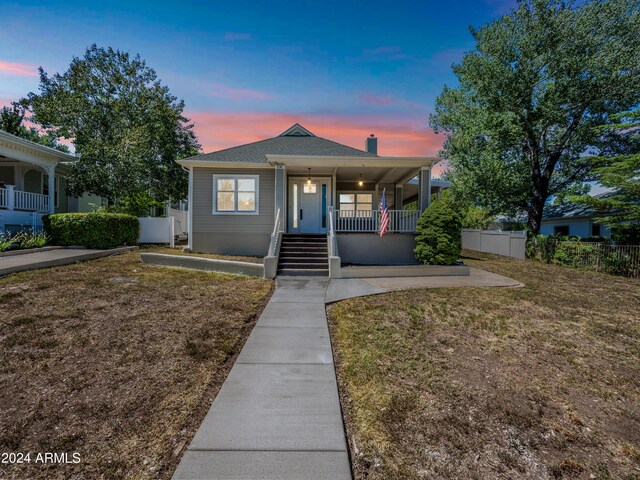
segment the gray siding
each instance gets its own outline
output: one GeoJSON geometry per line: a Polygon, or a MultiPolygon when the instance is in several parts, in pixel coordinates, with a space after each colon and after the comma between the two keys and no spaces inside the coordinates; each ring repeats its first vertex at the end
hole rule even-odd
{"type": "Polygon", "coordinates": [[[236,169],[194,168],[193,177],[193,203],[192,250],[196,252],[238,255],[265,256],[268,251],[270,236],[274,227],[275,181],[275,169],[236,169]],[[259,215],[216,215],[212,214],[213,206],[213,174],[259,175],[259,215]]]}
{"type": "Polygon", "coordinates": [[[368,265],[410,265],[419,263],[415,258],[413,251],[416,245],[415,234],[386,234],[382,237],[369,233],[337,233],[338,253],[343,264],[368,265]]]}

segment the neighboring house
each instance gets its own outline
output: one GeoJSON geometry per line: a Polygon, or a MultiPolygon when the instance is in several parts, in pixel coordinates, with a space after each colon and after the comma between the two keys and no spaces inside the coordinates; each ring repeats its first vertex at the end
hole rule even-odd
{"type": "MultiPolygon", "coordinates": [[[[300,125],[296,124],[277,137],[177,161],[189,170],[189,247],[192,251],[264,257],[278,250],[272,241],[274,232],[285,232],[280,270],[299,270],[290,264],[301,262],[310,249],[327,245],[326,235],[336,239],[336,248],[329,255],[341,257],[343,263],[364,264],[414,264],[415,230],[419,215],[429,205],[432,194],[440,189],[431,185],[431,169],[440,159],[436,157],[387,157],[377,155],[377,139],[373,135],[366,139],[366,150],[360,150],[318,137],[300,125]],[[390,217],[389,233],[382,238],[378,236],[378,209],[384,189],[390,217]],[[418,203],[417,211],[403,210],[404,205],[416,199],[418,203]],[[303,243],[315,239],[318,244],[305,249],[303,243]],[[292,261],[282,265],[283,259],[292,261]]],[[[318,268],[324,268],[325,259],[319,257],[318,268]]]]}
{"type": "Polygon", "coordinates": [[[4,188],[0,188],[0,233],[17,231],[29,228],[38,229],[42,227],[42,216],[48,213],[91,211],[91,203],[101,204],[100,197],[86,195],[80,198],[66,196],[66,178],[70,173],[72,163],[78,159],[73,155],[29,141],[0,130],[0,182],[4,183],[4,188]]]}
{"type": "Polygon", "coordinates": [[[543,218],[541,224],[540,233],[546,235],[566,235],[577,236],[582,238],[595,237],[601,237],[608,238],[612,235],[608,226],[596,222],[597,215],[592,207],[585,205],[569,203],[559,205],[548,205],[544,207],[543,218]]]}

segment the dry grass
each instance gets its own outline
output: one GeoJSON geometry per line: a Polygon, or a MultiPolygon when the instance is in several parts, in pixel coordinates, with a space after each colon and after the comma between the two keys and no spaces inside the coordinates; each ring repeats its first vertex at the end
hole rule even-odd
{"type": "Polygon", "coordinates": [[[170,478],[184,447],[188,443],[206,412],[272,290],[272,282],[254,278],[159,268],[141,264],[137,252],[86,263],[13,275],[0,280],[0,302],[2,309],[0,324],[0,452],[32,452],[32,460],[37,452],[80,452],[82,462],[77,465],[0,465],[0,478],[50,479],[55,478],[170,478]]]}
{"type": "Polygon", "coordinates": [[[149,247],[144,247],[140,250],[145,253],[157,253],[175,255],[181,255],[194,256],[203,258],[207,258],[224,260],[245,262],[263,264],[263,258],[259,257],[223,255],[217,254],[183,252],[183,247],[178,247],[174,248],[158,246],[151,246],[149,247]]]}
{"type": "Polygon", "coordinates": [[[344,301],[330,308],[331,331],[337,358],[339,382],[356,478],[387,479],[441,478],[446,479],[631,479],[640,477],[640,281],[525,261],[518,261],[485,255],[465,262],[524,282],[525,288],[489,289],[439,289],[406,291],[344,301]]]}

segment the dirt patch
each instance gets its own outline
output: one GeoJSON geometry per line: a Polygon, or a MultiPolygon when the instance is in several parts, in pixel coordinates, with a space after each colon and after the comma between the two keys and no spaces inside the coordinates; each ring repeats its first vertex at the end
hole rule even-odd
{"type": "Polygon", "coordinates": [[[521,281],[526,286],[518,289],[439,289],[398,292],[344,301],[330,307],[330,323],[355,478],[534,479],[560,478],[583,479],[630,479],[639,477],[640,471],[640,281],[481,254],[464,262],[521,281]]]}
{"type": "Polygon", "coordinates": [[[32,463],[19,465],[0,465],[0,478],[106,478],[170,478],[184,449],[202,420],[272,291],[273,283],[262,279],[183,270],[169,270],[141,264],[137,252],[96,261],[13,275],[0,280],[0,301],[2,308],[0,325],[0,452],[30,452],[32,463]],[[35,464],[36,454],[45,452],[80,453],[80,463],[57,465],[35,464]]]}

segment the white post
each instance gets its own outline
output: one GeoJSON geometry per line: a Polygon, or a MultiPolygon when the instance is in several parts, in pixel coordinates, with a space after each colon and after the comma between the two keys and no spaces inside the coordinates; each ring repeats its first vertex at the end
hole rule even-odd
{"type": "Polygon", "coordinates": [[[49,205],[49,209],[48,209],[51,214],[55,213],[55,166],[47,167],[48,179],[48,189],[49,205]]]}
{"type": "Polygon", "coordinates": [[[188,242],[187,249],[192,250],[194,245],[193,240],[193,212],[194,208],[193,195],[193,181],[194,171],[193,167],[189,167],[188,198],[188,223],[187,227],[188,231],[188,242]]]}
{"type": "Polygon", "coordinates": [[[6,185],[7,195],[7,209],[10,210],[14,210],[15,208],[15,197],[14,186],[12,185],[6,185]]]}
{"type": "Polygon", "coordinates": [[[168,217],[170,230],[170,247],[173,248],[175,247],[175,222],[174,224],[175,219],[173,216],[169,216],[171,217],[168,217]]]}

